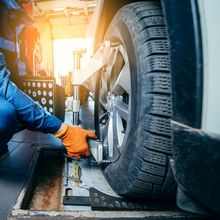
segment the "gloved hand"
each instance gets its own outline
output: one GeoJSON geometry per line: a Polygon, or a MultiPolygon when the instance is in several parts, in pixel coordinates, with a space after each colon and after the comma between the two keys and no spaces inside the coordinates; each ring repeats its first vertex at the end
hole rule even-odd
{"type": "Polygon", "coordinates": [[[63,128],[59,132],[55,134],[55,138],[56,137],[61,139],[64,146],[66,147],[68,155],[72,157],[80,158],[83,156],[87,157],[91,155],[89,147],[87,141],[87,137],[91,138],[96,139],[97,137],[93,131],[89,131],[76,126],[70,126],[66,124],[62,124],[63,128]]]}

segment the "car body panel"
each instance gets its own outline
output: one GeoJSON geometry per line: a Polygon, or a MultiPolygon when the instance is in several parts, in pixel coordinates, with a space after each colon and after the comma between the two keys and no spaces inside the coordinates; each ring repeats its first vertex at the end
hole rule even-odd
{"type": "Polygon", "coordinates": [[[219,11],[220,5],[220,1],[218,0],[206,1],[208,0],[198,0],[199,7],[200,11],[200,18],[202,33],[203,54],[204,58],[204,67],[203,78],[204,76],[203,85],[203,109],[202,126],[202,130],[205,130],[207,132],[211,132],[216,134],[220,134],[220,100],[218,96],[220,93],[220,85],[219,87],[220,81],[219,67],[220,47],[220,27],[219,23],[220,17],[219,11]]]}

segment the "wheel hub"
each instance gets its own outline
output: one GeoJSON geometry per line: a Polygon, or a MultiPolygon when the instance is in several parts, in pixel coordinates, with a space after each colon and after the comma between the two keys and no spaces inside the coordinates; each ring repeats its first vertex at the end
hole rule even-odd
{"type": "Polygon", "coordinates": [[[116,98],[114,94],[110,94],[107,99],[107,104],[108,112],[111,114],[113,114],[114,108],[114,104],[115,98],[116,98]]]}
{"type": "Polygon", "coordinates": [[[99,118],[100,126],[100,137],[103,144],[105,153],[109,159],[121,153],[125,136],[126,131],[126,127],[129,116],[129,101],[127,102],[125,101],[124,96],[129,100],[131,89],[130,71],[127,53],[123,46],[119,45],[117,48],[113,48],[109,65],[102,74],[100,81],[101,82],[100,93],[100,102],[105,110],[101,114],[99,118]]]}

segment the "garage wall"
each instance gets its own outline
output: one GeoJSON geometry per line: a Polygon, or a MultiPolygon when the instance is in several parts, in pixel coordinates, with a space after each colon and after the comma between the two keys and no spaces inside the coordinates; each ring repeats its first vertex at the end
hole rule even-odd
{"type": "Polygon", "coordinates": [[[47,70],[52,74],[49,75],[53,75],[53,37],[52,28],[50,24],[47,19],[43,18],[39,18],[41,19],[35,19],[34,27],[36,27],[40,33],[40,39],[42,47],[42,67],[47,70]]]}
{"type": "Polygon", "coordinates": [[[73,16],[68,18],[66,17],[51,18],[50,20],[53,27],[53,33],[54,39],[61,39],[70,38],[68,39],[75,38],[81,38],[85,37],[86,31],[88,27],[88,20],[84,17],[77,16],[75,17],[73,16]]]}
{"type": "Polygon", "coordinates": [[[84,25],[67,25],[65,26],[54,26],[53,31],[54,39],[58,39],[71,38],[80,38],[85,36],[86,30],[87,27],[84,25]]]}
{"type": "Polygon", "coordinates": [[[34,25],[38,30],[40,33],[40,37],[42,48],[42,67],[47,70],[52,74],[50,75],[54,75],[54,55],[53,42],[54,40],[80,38],[85,38],[91,16],[74,16],[68,17],[70,18],[63,16],[59,17],[50,17],[48,21],[45,15],[40,17],[36,17],[34,18],[35,22],[34,25]]]}

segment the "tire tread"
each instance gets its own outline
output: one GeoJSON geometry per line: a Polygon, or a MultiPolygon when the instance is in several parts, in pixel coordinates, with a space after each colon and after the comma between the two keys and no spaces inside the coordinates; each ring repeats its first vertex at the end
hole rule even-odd
{"type": "MultiPolygon", "coordinates": [[[[144,91],[146,92],[142,97],[142,102],[147,102],[143,110],[144,114],[141,125],[144,135],[144,146],[138,153],[139,162],[134,163],[137,165],[137,175],[133,191],[139,194],[139,189],[144,187],[146,190],[146,185],[143,183],[146,181],[149,188],[145,194],[149,195],[150,190],[150,195],[157,196],[161,196],[162,193],[167,193],[173,182],[174,181],[169,163],[168,156],[172,155],[171,146],[171,135],[170,118],[172,113],[171,110],[171,85],[170,66],[169,49],[166,29],[162,11],[158,9],[158,5],[153,2],[149,2],[147,3],[135,3],[136,21],[133,21],[137,24],[135,27],[137,32],[138,28],[140,32],[139,39],[141,48],[138,48],[142,61],[141,70],[147,73],[143,81],[146,82],[144,91]],[[149,187],[149,183],[153,184],[149,187]],[[139,10],[144,7],[145,9],[139,10]]],[[[131,7],[132,4],[128,6],[131,7]]],[[[173,193],[171,189],[171,194],[173,193]]]]}
{"type": "MultiPolygon", "coordinates": [[[[122,192],[120,184],[118,184],[118,194],[129,196],[150,197],[170,197],[174,196],[175,184],[169,160],[172,156],[171,139],[171,126],[170,121],[172,113],[171,98],[171,77],[170,68],[169,45],[168,37],[163,13],[159,1],[146,1],[144,2],[138,2],[129,4],[123,7],[116,16],[118,19],[123,21],[128,26],[134,42],[139,46],[135,48],[137,56],[139,57],[139,64],[141,75],[141,88],[140,97],[141,103],[146,103],[146,105],[142,105],[140,110],[141,116],[141,120],[138,128],[139,136],[138,143],[141,145],[131,160],[128,169],[132,173],[129,177],[127,190],[122,192]]],[[[110,179],[109,172],[105,174],[110,179]]],[[[131,147],[136,143],[130,143],[131,147]]],[[[116,169],[116,165],[111,165],[116,169]]]]}

